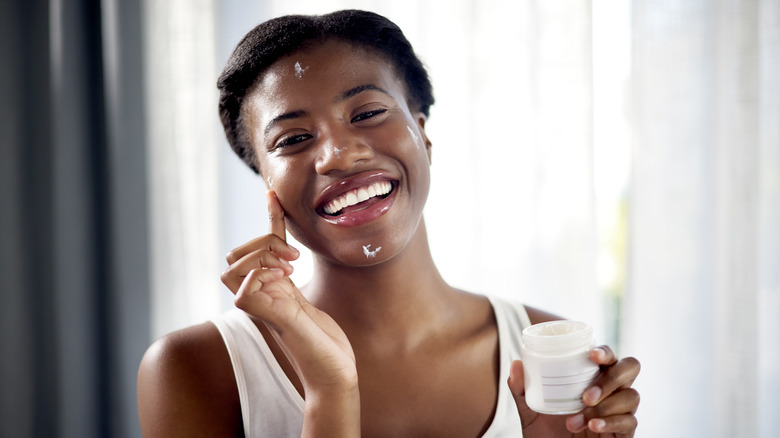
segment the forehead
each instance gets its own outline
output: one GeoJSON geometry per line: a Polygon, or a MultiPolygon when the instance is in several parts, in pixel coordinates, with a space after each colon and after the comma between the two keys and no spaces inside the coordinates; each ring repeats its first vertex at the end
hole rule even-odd
{"type": "Polygon", "coordinates": [[[358,85],[369,83],[376,84],[389,91],[399,93],[399,98],[405,99],[405,86],[396,73],[395,68],[385,58],[370,50],[350,43],[338,40],[329,40],[305,47],[279,59],[263,72],[249,93],[249,98],[255,110],[281,106],[296,98],[313,99],[319,96],[348,89],[358,85]]]}

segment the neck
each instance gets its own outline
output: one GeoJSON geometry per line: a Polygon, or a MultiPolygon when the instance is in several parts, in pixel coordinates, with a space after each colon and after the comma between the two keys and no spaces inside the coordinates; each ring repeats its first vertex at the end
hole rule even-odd
{"type": "Polygon", "coordinates": [[[389,260],[374,266],[358,268],[336,264],[315,257],[315,274],[311,282],[306,288],[306,293],[313,304],[333,317],[351,339],[362,334],[370,334],[374,338],[384,333],[398,342],[414,342],[414,337],[424,336],[426,326],[435,327],[448,312],[443,312],[454,291],[446,284],[436,268],[431,255],[424,223],[422,219],[411,241],[403,251],[389,260]]]}

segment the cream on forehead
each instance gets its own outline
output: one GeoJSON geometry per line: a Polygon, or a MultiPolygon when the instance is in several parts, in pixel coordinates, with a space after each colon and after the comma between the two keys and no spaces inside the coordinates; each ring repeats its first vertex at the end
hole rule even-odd
{"type": "Polygon", "coordinates": [[[372,245],[370,244],[362,246],[363,251],[364,255],[368,258],[375,258],[376,256],[382,248],[381,246],[376,248],[377,249],[373,250],[370,249],[372,245]]]}
{"type": "Polygon", "coordinates": [[[309,66],[303,67],[301,65],[299,61],[296,61],[295,66],[294,64],[295,75],[298,79],[302,79],[303,73],[305,73],[309,68],[309,66]]]}

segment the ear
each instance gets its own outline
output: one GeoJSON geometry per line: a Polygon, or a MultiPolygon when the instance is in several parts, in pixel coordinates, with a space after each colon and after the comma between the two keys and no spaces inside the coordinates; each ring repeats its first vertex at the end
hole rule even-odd
{"type": "Polygon", "coordinates": [[[423,140],[430,163],[432,164],[432,144],[425,130],[425,125],[427,118],[424,113],[418,112],[416,115],[416,121],[423,140]]]}

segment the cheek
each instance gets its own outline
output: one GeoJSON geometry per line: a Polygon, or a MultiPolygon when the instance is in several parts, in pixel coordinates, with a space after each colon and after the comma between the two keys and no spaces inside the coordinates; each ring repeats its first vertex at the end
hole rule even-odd
{"type": "Polygon", "coordinates": [[[412,125],[407,125],[406,127],[408,132],[411,139],[414,144],[415,148],[420,149],[424,148],[424,143],[421,136],[416,128],[412,125]]]}
{"type": "Polygon", "coordinates": [[[296,240],[308,247],[309,243],[301,230],[306,227],[303,221],[308,213],[309,205],[305,202],[307,190],[306,183],[307,179],[302,173],[307,167],[303,160],[294,160],[289,158],[270,157],[262,163],[263,176],[269,188],[275,191],[284,211],[287,229],[296,240]]]}
{"type": "MultiPolygon", "coordinates": [[[[275,159],[266,161],[261,169],[263,177],[268,188],[275,191],[283,208],[292,210],[294,206],[293,201],[300,198],[300,194],[302,189],[301,185],[302,178],[296,178],[292,171],[296,167],[284,160],[275,159]]],[[[289,212],[285,211],[286,215],[289,212]]]]}
{"type": "Polygon", "coordinates": [[[275,157],[267,157],[260,162],[260,170],[266,183],[270,189],[276,190],[284,187],[288,185],[288,181],[295,178],[291,178],[291,171],[294,167],[290,162],[290,160],[282,159],[275,157]]]}

